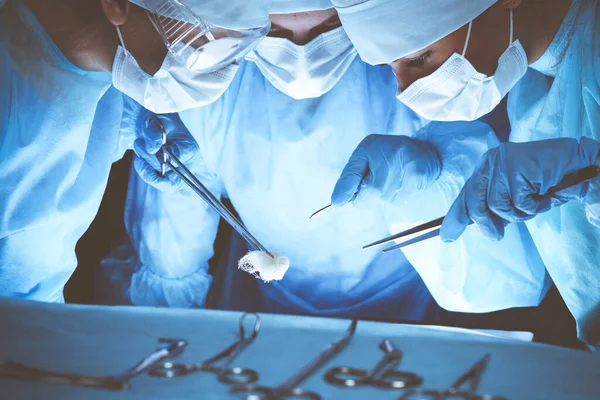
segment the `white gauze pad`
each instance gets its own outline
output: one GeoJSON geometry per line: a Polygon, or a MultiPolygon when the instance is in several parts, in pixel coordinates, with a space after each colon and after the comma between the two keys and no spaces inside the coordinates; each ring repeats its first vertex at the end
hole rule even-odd
{"type": "Polygon", "coordinates": [[[290,261],[288,257],[277,253],[271,253],[274,257],[269,256],[266,252],[260,251],[251,251],[239,260],[238,264],[238,268],[255,276],[260,278],[265,282],[269,282],[273,280],[282,280],[290,265],[290,261]]]}

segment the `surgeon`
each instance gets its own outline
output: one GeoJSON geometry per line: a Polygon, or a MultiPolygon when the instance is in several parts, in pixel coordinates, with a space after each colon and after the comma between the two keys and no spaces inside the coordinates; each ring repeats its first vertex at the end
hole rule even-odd
{"type": "MultiPolygon", "coordinates": [[[[454,241],[471,230],[467,226],[472,220],[484,235],[493,240],[502,239],[511,222],[527,220],[527,226],[552,278],[577,322],[579,338],[593,346],[600,346],[600,236],[598,179],[554,195],[543,195],[572,171],[598,163],[600,126],[600,6],[597,0],[508,1],[378,1],[334,0],[344,26],[362,58],[370,64],[390,64],[399,84],[398,99],[423,117],[445,121],[473,120],[487,113],[508,93],[508,110],[512,128],[510,142],[488,152],[451,207],[442,225],[441,236],[444,241],[454,241]]],[[[399,182],[401,169],[389,170],[388,180],[399,182]]],[[[395,139],[389,138],[380,147],[393,145],[395,139]]],[[[378,154],[368,161],[375,163],[382,157],[378,154]]]]}
{"type": "MultiPolygon", "coordinates": [[[[254,1],[249,8],[245,1],[181,0],[190,7],[178,6],[174,1],[137,1],[141,6],[122,0],[10,0],[1,2],[0,15],[0,181],[0,295],[51,302],[63,302],[63,287],[76,267],[75,246],[96,215],[107,181],[111,163],[120,157],[136,138],[135,133],[128,136],[119,134],[123,111],[123,98],[129,96],[147,108],[159,113],[168,113],[211,103],[224,92],[235,75],[235,60],[252,47],[268,30],[268,2],[254,1]],[[190,29],[201,22],[198,16],[221,26],[208,44],[183,40],[176,44],[174,37],[164,34],[164,23],[173,22],[190,29]],[[220,38],[230,38],[234,32],[236,46],[220,46],[220,38]],[[199,49],[212,56],[210,60],[197,56],[199,49]],[[182,20],[167,19],[177,13],[182,20]],[[243,53],[225,51],[234,47],[243,53]]],[[[168,138],[167,145],[186,160],[196,155],[197,144],[186,132],[168,138]]],[[[156,151],[156,143],[149,139],[150,145],[136,148],[141,154],[156,151]]]]}
{"type": "MultiPolygon", "coordinates": [[[[401,252],[382,254],[379,249],[361,250],[363,245],[390,233],[383,208],[339,208],[310,219],[311,213],[329,202],[330,191],[353,150],[371,132],[392,133],[407,145],[406,157],[413,161],[405,177],[416,187],[427,186],[446,208],[445,193],[454,199],[481,155],[498,143],[489,127],[481,122],[427,124],[394,98],[396,84],[391,69],[365,65],[358,57],[329,1],[274,2],[271,32],[242,61],[237,75],[223,97],[208,106],[180,113],[183,123],[192,132],[200,147],[199,155],[187,165],[216,196],[228,199],[247,228],[270,250],[289,256],[292,265],[282,280],[266,284],[237,269],[237,261],[249,248],[236,234],[224,248],[213,249],[220,218],[188,187],[169,194],[145,183],[145,175],[131,174],[125,217],[129,241],[120,244],[102,264],[96,294],[103,303],[183,307],[212,307],[270,312],[400,320],[440,320],[445,313],[436,304],[420,277],[401,252]],[[209,269],[209,261],[215,256],[216,268],[209,269]]],[[[443,277],[466,289],[439,293],[441,299],[453,299],[465,308],[476,308],[479,312],[523,302],[538,304],[543,292],[544,266],[534,252],[530,254],[517,227],[496,250],[482,247],[479,258],[473,256],[466,264],[479,266],[485,272],[443,277]],[[489,265],[497,269],[492,276],[486,274],[489,265]],[[487,291],[476,290],[484,283],[487,291]]],[[[465,250],[458,248],[450,263],[462,260],[465,250]]],[[[411,208],[404,213],[411,224],[418,209],[411,208]]],[[[431,260],[421,258],[423,270],[431,260]]],[[[149,169],[149,180],[156,178],[149,169]]]]}

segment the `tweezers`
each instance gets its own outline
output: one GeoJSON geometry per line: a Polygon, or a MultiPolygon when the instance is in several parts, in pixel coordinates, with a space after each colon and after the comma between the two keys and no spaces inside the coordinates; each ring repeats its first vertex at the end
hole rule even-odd
{"type": "Polygon", "coordinates": [[[249,231],[237,217],[231,213],[227,207],[218,199],[214,196],[190,170],[173,154],[169,148],[165,146],[166,142],[166,132],[162,123],[157,117],[153,116],[149,118],[154,119],[158,123],[162,130],[162,144],[161,177],[165,174],[167,165],[199,196],[214,210],[237,232],[255,249],[262,251],[274,258],[273,254],[268,251],[249,231]]]}
{"type": "MultiPolygon", "coordinates": [[[[424,240],[439,236],[441,227],[444,217],[441,217],[436,219],[387,237],[364,246],[363,249],[366,249],[389,243],[401,238],[425,231],[427,232],[398,244],[384,249],[384,253],[399,249],[424,240]]],[[[592,165],[567,174],[563,178],[557,185],[550,188],[543,196],[550,195],[600,176],[600,167],[596,165],[592,165]]],[[[472,225],[474,221],[470,221],[468,225],[472,225]]]]}

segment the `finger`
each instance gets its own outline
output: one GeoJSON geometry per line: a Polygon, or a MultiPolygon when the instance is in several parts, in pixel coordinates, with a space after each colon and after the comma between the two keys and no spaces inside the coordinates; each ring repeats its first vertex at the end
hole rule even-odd
{"type": "MultiPolygon", "coordinates": [[[[173,187],[169,179],[161,177],[144,159],[135,156],[134,163],[134,167],[137,173],[144,182],[149,185],[163,192],[168,193],[173,192],[178,189],[173,187]]],[[[173,173],[172,171],[169,173],[173,173]]]]}
{"type": "Polygon", "coordinates": [[[188,163],[197,155],[199,151],[199,147],[195,140],[190,136],[182,134],[175,134],[168,137],[168,141],[166,147],[183,163],[188,163]]]}
{"type": "Polygon", "coordinates": [[[143,138],[139,138],[134,141],[133,145],[133,149],[136,155],[146,161],[150,166],[156,170],[161,170],[161,163],[155,154],[149,154],[146,150],[145,142],[143,138]]]}
{"type": "Polygon", "coordinates": [[[157,116],[153,115],[152,117],[148,118],[145,129],[143,138],[145,143],[146,151],[150,154],[154,154],[159,151],[163,144],[163,136],[164,126],[157,116]]]}
{"type": "Polygon", "coordinates": [[[440,237],[442,241],[447,243],[456,241],[460,237],[471,221],[468,213],[465,199],[466,185],[465,185],[452,205],[444,218],[440,231],[440,237]]]}
{"type": "Polygon", "coordinates": [[[358,208],[367,208],[372,207],[377,202],[381,201],[381,195],[380,191],[376,190],[373,185],[373,176],[371,172],[369,172],[366,177],[362,180],[356,193],[352,200],[353,205],[358,208]]]}
{"type": "MultiPolygon", "coordinates": [[[[525,220],[530,218],[539,213],[546,212],[552,208],[552,195],[542,196],[538,195],[539,188],[528,182],[521,174],[512,179],[512,186],[511,197],[512,197],[515,210],[513,221],[525,220]]],[[[562,201],[558,200],[559,205],[569,200],[562,201]]]]}
{"type": "Polygon", "coordinates": [[[504,235],[504,226],[506,225],[502,219],[490,210],[487,200],[488,190],[488,182],[486,178],[477,188],[478,189],[468,192],[466,198],[467,209],[471,219],[477,226],[482,233],[489,239],[494,241],[498,241],[502,239],[504,235]]]}
{"type": "Polygon", "coordinates": [[[348,162],[344,168],[335,186],[331,199],[332,206],[341,206],[350,202],[354,199],[355,193],[359,192],[360,186],[364,176],[368,171],[368,160],[361,143],[351,156],[348,162]]]}

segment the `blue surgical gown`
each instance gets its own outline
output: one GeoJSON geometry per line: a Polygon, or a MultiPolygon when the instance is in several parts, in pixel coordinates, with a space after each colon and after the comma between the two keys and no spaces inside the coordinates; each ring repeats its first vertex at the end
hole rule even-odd
{"type": "MultiPolygon", "coordinates": [[[[228,258],[212,275],[207,271],[220,218],[188,187],[175,194],[160,193],[131,173],[125,218],[130,243],[124,242],[102,263],[100,284],[96,292],[102,302],[187,307],[203,307],[211,285],[218,286],[216,306],[262,311],[386,319],[435,319],[438,309],[418,272],[438,270],[437,260],[426,254],[412,257],[414,269],[401,252],[382,254],[379,249],[362,250],[363,245],[388,235],[390,224],[382,207],[376,204],[367,209],[348,206],[333,210],[314,219],[308,219],[314,211],[329,203],[332,190],[352,152],[367,135],[372,133],[415,134],[425,123],[394,98],[396,83],[390,68],[369,66],[357,58],[334,88],[320,98],[295,100],[281,93],[268,82],[253,63],[241,61],[238,74],[222,98],[208,106],[182,113],[181,117],[199,143],[200,155],[189,167],[216,196],[228,198],[246,226],[268,249],[288,255],[292,264],[283,280],[264,284],[236,268],[236,261],[247,248],[232,250],[218,249],[218,256],[228,258]]],[[[478,247],[479,262],[465,263],[473,272],[469,274],[457,273],[449,284],[429,273],[433,295],[440,294],[440,306],[468,312],[478,296],[485,305],[477,310],[539,304],[545,271],[539,262],[530,263],[524,255],[527,249],[515,229],[497,249],[488,251],[485,245],[478,247]],[[495,267],[500,271],[493,275],[496,284],[475,280],[495,267]],[[477,274],[478,267],[484,267],[485,273],[477,274]],[[462,281],[465,277],[473,282],[467,285],[462,281]],[[462,286],[467,288],[468,294],[461,293],[462,286]]],[[[442,186],[428,202],[438,202],[439,192],[447,185],[456,187],[468,177],[478,159],[494,142],[489,127],[478,122],[480,128],[468,129],[460,137],[464,145],[451,147],[452,175],[461,175],[457,182],[450,176],[440,179],[442,186]]],[[[455,246],[462,255],[470,246],[460,243],[455,246]]],[[[431,135],[428,139],[441,141],[442,135],[431,135]]],[[[406,209],[404,215],[410,215],[415,209],[406,209]]],[[[446,209],[452,201],[444,199],[446,209]]]]}
{"type": "Polygon", "coordinates": [[[63,301],[63,288],[77,265],[74,245],[89,226],[97,212],[105,189],[111,164],[123,152],[119,134],[119,123],[121,119],[122,95],[111,86],[110,74],[83,72],[67,60],[25,5],[16,0],[9,0],[0,10],[0,293],[0,295],[47,301],[63,301]]]}
{"type": "MultiPolygon", "coordinates": [[[[530,141],[564,137],[575,138],[588,137],[600,141],[600,6],[597,0],[575,0],[548,49],[510,93],[508,103],[508,111],[512,129],[509,139],[516,142],[530,141]]],[[[572,202],[528,220],[527,226],[551,276],[569,309],[577,321],[579,338],[589,344],[600,346],[600,230],[587,222],[584,204],[572,202]]]]}

